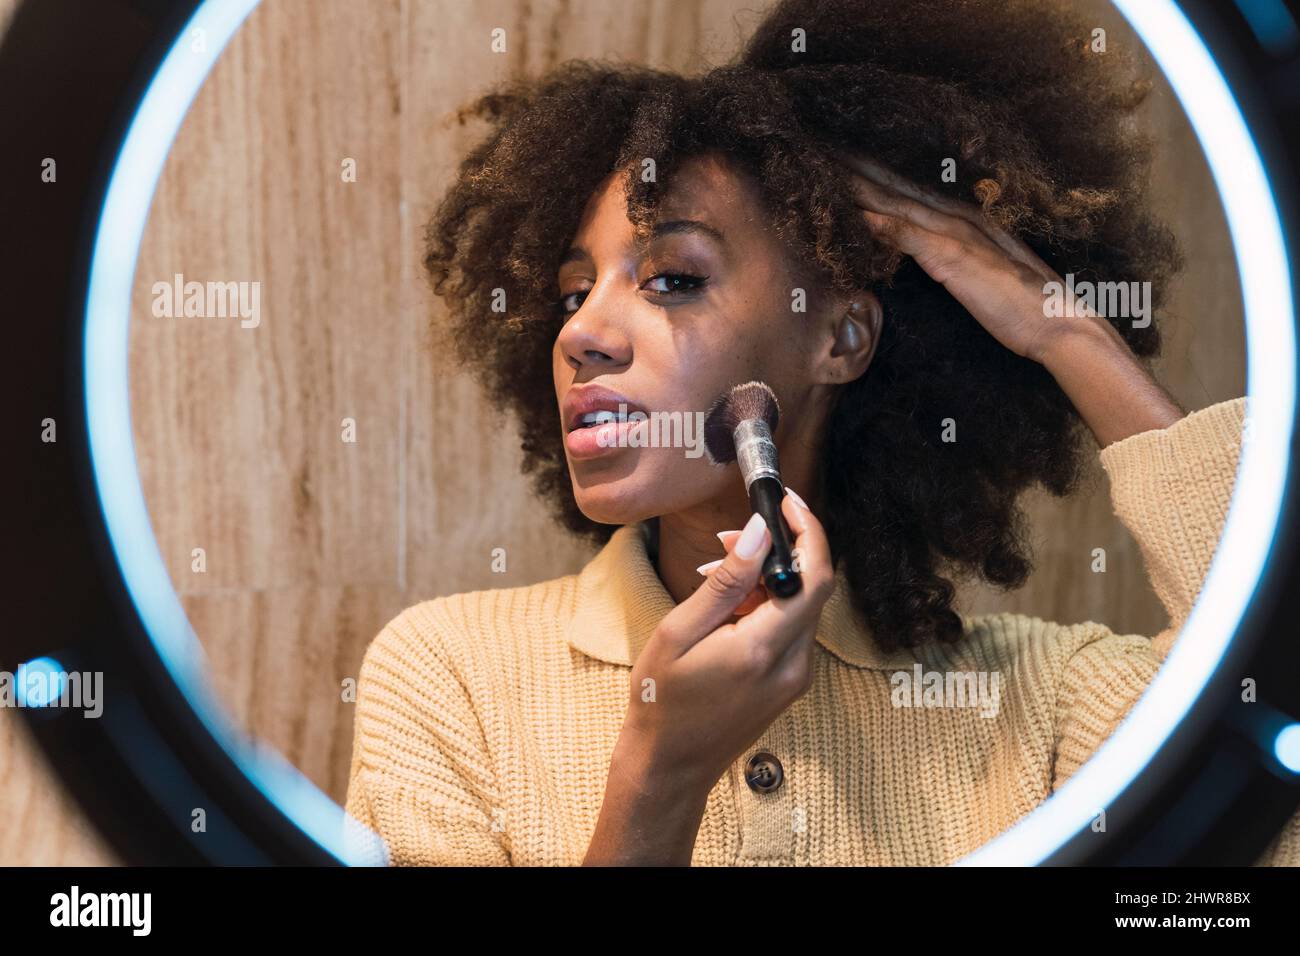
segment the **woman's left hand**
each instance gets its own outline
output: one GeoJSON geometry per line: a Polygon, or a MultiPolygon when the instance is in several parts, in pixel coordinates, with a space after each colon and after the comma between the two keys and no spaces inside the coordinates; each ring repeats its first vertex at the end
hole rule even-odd
{"type": "Polygon", "coordinates": [[[871,159],[838,151],[833,154],[850,172],[855,198],[871,227],[908,256],[941,285],[1003,346],[1046,367],[1089,427],[1101,448],[1145,430],[1167,427],[1187,414],[1132,353],[1117,329],[1070,294],[1062,279],[1021,241],[986,220],[977,206],[947,198],[900,177],[871,159]],[[1062,301],[1062,316],[1048,315],[1046,284],[1057,282],[1062,301]]]}
{"type": "MultiPolygon", "coordinates": [[[[1045,308],[1045,283],[1058,282],[1064,296],[1065,282],[1024,243],[985,219],[977,206],[944,197],[899,177],[871,159],[836,151],[835,155],[851,172],[855,199],[873,230],[915,260],[926,273],[945,287],[995,339],[1016,354],[1044,364],[1046,355],[1072,323],[1069,317],[1049,317],[1045,308]]],[[[1075,300],[1074,309],[1095,319],[1096,314],[1075,300]]]]}

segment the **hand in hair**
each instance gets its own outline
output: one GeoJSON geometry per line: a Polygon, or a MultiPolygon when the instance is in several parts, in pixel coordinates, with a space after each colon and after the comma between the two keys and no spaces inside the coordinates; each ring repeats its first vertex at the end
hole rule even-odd
{"type": "Polygon", "coordinates": [[[1074,319],[1098,319],[1097,312],[1079,302],[1062,318],[1049,317],[1044,307],[1046,283],[1059,283],[1062,288],[1066,282],[1023,242],[983,216],[978,206],[942,196],[894,173],[874,160],[837,151],[836,157],[851,171],[854,197],[866,221],[876,234],[912,258],[932,278],[944,286],[996,340],[1016,354],[1041,363],[1074,319]]]}

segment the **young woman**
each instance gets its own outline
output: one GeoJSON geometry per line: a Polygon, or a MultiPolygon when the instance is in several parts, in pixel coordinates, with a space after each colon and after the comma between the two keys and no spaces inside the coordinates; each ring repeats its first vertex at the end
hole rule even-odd
{"type": "MultiPolygon", "coordinates": [[[[438,597],[405,610],[372,641],[362,666],[347,811],[386,840],[394,864],[946,864],[979,847],[1047,799],[1107,739],[1149,683],[1191,608],[1223,528],[1239,454],[1244,398],[1186,414],[1146,370],[1161,341],[1151,314],[1106,314],[1051,291],[1092,282],[1138,283],[1157,309],[1181,260],[1173,238],[1149,213],[1145,188],[1151,148],[1130,122],[1147,86],[1124,81],[1117,52],[1093,53],[1090,27],[1046,2],[788,2],[774,8],[734,62],[694,78],[634,67],[568,63],[540,79],[506,84],[466,110],[493,122],[429,225],[426,268],[448,308],[456,353],[521,424],[526,470],[563,525],[604,545],[582,572],[533,585],[438,597]],[[1075,487],[1088,433],[1097,443],[1117,514],[1138,540],[1171,626],[1154,639],[1009,613],[967,617],[953,610],[951,576],[968,573],[1009,588],[1031,570],[1017,497],[1035,482],[1062,496],[1075,487]],[[738,473],[678,447],[638,447],[618,411],[701,413],[731,385],[764,380],[781,402],[776,439],[805,586],[791,599],[766,595],[758,576],[770,535],[750,509],[738,473]],[[910,688],[930,673],[980,688],[978,708],[910,688]]],[[[1270,849],[1277,862],[1300,846],[1295,828],[1270,849]]]]}

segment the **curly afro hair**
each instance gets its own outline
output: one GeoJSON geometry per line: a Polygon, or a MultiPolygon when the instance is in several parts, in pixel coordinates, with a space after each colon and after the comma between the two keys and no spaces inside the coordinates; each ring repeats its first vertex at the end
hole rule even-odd
{"type": "MultiPolygon", "coordinates": [[[[550,351],[565,317],[557,308],[559,258],[578,226],[584,199],[610,174],[625,170],[629,220],[642,236],[683,158],[717,149],[757,179],[773,228],[799,271],[837,294],[872,289],[885,306],[882,337],[868,371],[840,391],[829,425],[821,487],[825,525],[837,566],[843,561],[855,605],[884,649],[962,638],[951,577],[975,575],[1006,590],[1022,585],[1033,567],[1019,495],[1035,482],[1059,497],[1076,490],[1087,432],[1068,398],[1045,369],[1001,346],[947,291],[867,227],[832,150],[859,151],[948,196],[980,205],[987,218],[1021,238],[1057,272],[1084,281],[1150,282],[1152,309],[1159,309],[1183,257],[1170,231],[1150,214],[1145,185],[1154,143],[1136,128],[1134,113],[1152,85],[1129,54],[1091,51],[1092,25],[1049,0],[786,0],[775,5],[733,61],[690,77],[634,65],[570,60],[540,78],[506,81],[455,114],[488,120],[492,131],[470,153],[426,229],[425,265],[435,293],[447,300],[453,353],[520,422],[525,471],[565,527],[600,544],[615,530],[584,517],[573,498],[553,388],[550,351]],[[941,441],[943,419],[960,418],[960,441],[941,441]],[[654,159],[658,180],[645,183],[637,172],[646,158],[654,159]],[[946,160],[956,161],[956,182],[939,177],[946,160]],[[509,311],[495,310],[502,289],[509,311]]],[[[1142,328],[1110,318],[1136,356],[1153,358],[1161,345],[1156,321],[1142,328]]]]}

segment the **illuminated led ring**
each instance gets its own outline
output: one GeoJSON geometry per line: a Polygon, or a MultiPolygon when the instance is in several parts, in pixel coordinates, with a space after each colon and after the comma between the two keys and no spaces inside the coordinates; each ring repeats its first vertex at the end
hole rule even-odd
{"type": "Polygon", "coordinates": [[[91,258],[85,329],[86,410],[94,479],[120,569],[157,653],[205,726],[257,788],[324,849],[350,864],[382,862],[383,847],[365,830],[351,823],[340,807],[273,749],[261,746],[237,728],[217,701],[205,673],[203,650],[173,589],[149,521],[133,448],[128,391],[128,338],[132,282],[149,207],[171,145],[185,115],[221,51],[259,0],[205,0],[196,10],[159,66],[132,120],[110,178],[91,258]]]}
{"type": "MultiPolygon", "coordinates": [[[[1155,57],[1190,119],[1223,200],[1245,299],[1248,410],[1252,439],[1244,443],[1226,528],[1200,596],[1171,654],[1124,724],[1063,788],[1010,829],[958,863],[970,865],[1037,865],[1090,823],[1098,805],[1108,805],[1137,778],[1201,693],[1241,622],[1274,541],[1286,485],[1295,401],[1296,346],[1293,325],[1293,297],[1280,219],[1259,153],[1224,77],[1202,41],[1173,0],[1112,0],[1155,57]]],[[[128,339],[132,283],[148,209],[167,156],[183,118],[219,54],[259,0],[208,0],[200,5],[161,64],[134,117],[113,170],[93,250],[85,329],[87,412],[95,482],[121,572],[159,655],[205,725],[259,789],[316,841],[345,862],[375,862],[373,845],[355,840],[340,807],[276,753],[242,736],[216,701],[204,673],[202,651],[170,581],[148,517],[133,450],[128,393],[128,339]],[[187,47],[186,38],[204,37],[203,49],[187,47]]],[[[1277,743],[1295,750],[1293,725],[1277,743]]]]}

